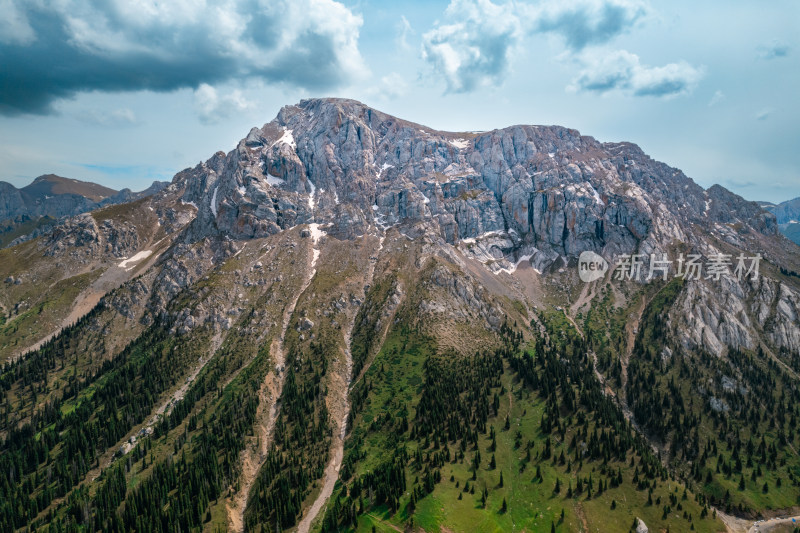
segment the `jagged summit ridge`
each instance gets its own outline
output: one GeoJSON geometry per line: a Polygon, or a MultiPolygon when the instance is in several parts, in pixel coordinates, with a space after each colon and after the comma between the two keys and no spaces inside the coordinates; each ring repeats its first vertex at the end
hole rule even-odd
{"type": "Polygon", "coordinates": [[[266,236],[301,223],[314,222],[331,225],[331,231],[349,238],[376,228],[402,224],[410,231],[430,231],[451,244],[484,236],[495,237],[484,252],[499,259],[530,256],[540,269],[589,249],[612,255],[637,249],[643,253],[662,252],[674,241],[693,242],[693,225],[708,227],[733,244],[741,244],[742,237],[728,225],[738,223],[758,233],[775,234],[775,218],[719,186],[705,191],[677,169],[653,160],[632,143],[601,143],[572,129],[556,126],[515,126],[487,132],[442,132],[383,113],[351,99],[312,99],[282,108],[274,120],[250,132],[230,154],[218,153],[204,163],[175,177],[186,184],[185,201],[198,205],[199,213],[193,230],[196,237],[221,232],[236,239],[266,236]]]}

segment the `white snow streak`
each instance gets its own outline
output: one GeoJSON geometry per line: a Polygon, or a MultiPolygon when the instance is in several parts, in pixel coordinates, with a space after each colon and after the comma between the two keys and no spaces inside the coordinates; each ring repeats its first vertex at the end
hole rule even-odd
{"type": "Polygon", "coordinates": [[[469,238],[461,239],[461,242],[467,244],[475,244],[477,240],[481,240],[485,238],[502,234],[502,231],[498,230],[492,230],[481,234],[475,237],[469,238]]]}
{"type": "Polygon", "coordinates": [[[593,195],[596,202],[597,203],[605,206],[605,202],[602,199],[599,194],[593,186],[589,183],[587,183],[588,187],[589,187],[591,192],[593,195]]]}
{"type": "Polygon", "coordinates": [[[532,258],[532,254],[526,255],[521,256],[517,262],[512,265],[510,269],[502,268],[495,272],[495,274],[499,274],[501,272],[505,272],[509,274],[513,274],[521,263],[524,261],[528,261],[532,258]]]}
{"type": "Polygon", "coordinates": [[[124,260],[118,264],[118,267],[128,270],[132,269],[134,263],[137,263],[149,257],[153,252],[150,250],[145,250],[140,252],[139,252],[132,257],[124,260]]]}
{"type": "Polygon", "coordinates": [[[318,223],[309,224],[309,228],[311,236],[312,241],[314,245],[312,262],[311,266],[313,271],[315,272],[315,266],[317,262],[320,255],[320,251],[317,246],[320,240],[326,233],[321,230],[318,223]]]}
{"type": "Polygon", "coordinates": [[[313,210],[315,206],[315,202],[316,186],[309,180],[308,179],[308,183],[311,189],[309,196],[308,203],[310,209],[313,210]]]}
{"type": "Polygon", "coordinates": [[[290,129],[286,129],[283,134],[270,148],[279,144],[286,144],[296,150],[296,144],[293,135],[293,131],[290,129]]]}
{"type": "Polygon", "coordinates": [[[380,179],[383,172],[388,169],[393,167],[393,165],[386,163],[384,163],[380,169],[379,169],[377,174],[377,178],[380,179]]]}
{"type": "Polygon", "coordinates": [[[266,180],[269,185],[276,187],[281,185],[286,182],[282,179],[277,177],[270,174],[268,174],[266,180]]]}
{"type": "Polygon", "coordinates": [[[217,214],[217,206],[216,208],[217,199],[218,185],[214,190],[210,204],[211,209],[214,217],[216,218],[217,214]]]}

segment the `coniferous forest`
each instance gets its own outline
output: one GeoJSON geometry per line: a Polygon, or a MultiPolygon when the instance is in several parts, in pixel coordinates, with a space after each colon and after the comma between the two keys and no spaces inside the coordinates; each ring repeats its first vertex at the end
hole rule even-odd
{"type": "MultiPolygon", "coordinates": [[[[635,525],[631,514],[676,530],[716,531],[716,509],[745,515],[765,504],[792,506],[800,494],[800,462],[793,450],[800,446],[795,432],[800,394],[788,371],[761,351],[732,350],[725,361],[703,353],[683,354],[665,329],[665,315],[683,288],[679,282],[662,286],[646,304],[622,388],[619,330],[596,328],[597,315],[613,325],[615,317],[599,304],[583,321],[583,333],[557,312],[539,312],[527,324],[505,321],[485,347],[472,353],[441,347],[405,307],[382,340],[370,336],[378,309],[366,302],[353,335],[357,367],[364,374],[350,389],[351,407],[345,451],[334,492],[315,526],[324,532],[393,527],[431,529],[443,521],[465,530],[477,519],[503,530],[512,523],[527,523],[531,529],[570,531],[580,529],[587,513],[625,531],[635,525]],[[745,391],[722,382],[700,395],[690,383],[743,372],[751,388],[745,391]],[[618,394],[631,411],[636,427],[626,416],[618,394]],[[672,357],[662,356],[671,345],[672,357]]],[[[162,416],[147,422],[160,400],[187,373],[208,339],[202,331],[188,337],[173,335],[169,321],[156,319],[114,357],[98,359],[86,355],[101,352],[105,339],[85,325],[105,311],[101,303],[88,317],[25,357],[4,366],[0,378],[3,393],[0,468],[6,474],[0,487],[0,530],[89,531],[194,531],[226,529],[226,501],[239,489],[240,455],[253,435],[263,378],[270,370],[269,338],[255,344],[246,336],[230,337],[162,416]]],[[[325,399],[329,366],[337,350],[331,337],[323,335],[305,344],[292,339],[273,443],[250,492],[244,516],[246,531],[282,531],[296,526],[305,508],[315,495],[327,463],[333,430],[325,399]]],[[[388,283],[374,285],[370,298],[386,298],[388,283]]],[[[785,353],[790,371],[798,362],[785,353]]],[[[243,326],[256,315],[242,317],[243,326]]]]}

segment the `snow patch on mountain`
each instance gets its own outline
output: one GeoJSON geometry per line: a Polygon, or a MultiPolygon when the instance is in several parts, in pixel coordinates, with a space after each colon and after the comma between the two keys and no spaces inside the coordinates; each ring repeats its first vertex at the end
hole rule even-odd
{"type": "Polygon", "coordinates": [[[290,129],[286,129],[283,134],[272,146],[275,146],[281,144],[285,144],[290,146],[291,148],[296,149],[296,143],[293,135],[293,131],[290,129]]]}
{"type": "Polygon", "coordinates": [[[145,250],[139,252],[130,258],[124,260],[120,262],[117,266],[124,269],[128,270],[132,269],[135,264],[151,256],[153,252],[150,250],[145,250]]]}
{"type": "Polygon", "coordinates": [[[218,186],[214,188],[213,194],[210,203],[210,207],[214,217],[218,216],[217,215],[217,195],[219,187],[218,186]]]}

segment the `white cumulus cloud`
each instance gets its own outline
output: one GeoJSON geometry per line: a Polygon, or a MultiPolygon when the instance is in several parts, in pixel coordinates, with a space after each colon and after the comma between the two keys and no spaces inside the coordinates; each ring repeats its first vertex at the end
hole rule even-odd
{"type": "Polygon", "coordinates": [[[548,0],[536,3],[507,1],[497,4],[490,0],[451,0],[441,21],[422,36],[422,56],[445,81],[447,92],[469,92],[481,87],[500,85],[510,73],[515,55],[525,37],[535,34],[552,34],[560,37],[566,49],[565,55],[582,69],[570,87],[574,90],[602,93],[620,89],[633,96],[661,96],[668,97],[689,93],[702,75],[702,70],[682,61],[659,66],[642,65],[637,55],[623,50],[599,53],[599,49],[620,35],[628,32],[648,16],[650,9],[645,0],[548,0]]]}
{"type": "Polygon", "coordinates": [[[248,101],[238,89],[234,90],[229,93],[220,95],[217,89],[207,84],[201,84],[194,93],[194,102],[198,117],[203,124],[214,124],[225,118],[246,110],[253,106],[252,102],[248,101]]]}
{"type": "Polygon", "coordinates": [[[584,66],[570,86],[571,90],[597,93],[601,94],[617,91],[634,96],[673,97],[690,93],[703,75],[703,70],[683,61],[655,67],[642,64],[637,55],[624,50],[618,50],[610,52],[595,52],[582,54],[581,59],[584,66]]]}
{"type": "Polygon", "coordinates": [[[408,83],[405,77],[395,71],[383,77],[377,85],[372,87],[366,92],[371,95],[386,100],[396,99],[405,95],[408,89],[408,83]]]}
{"type": "Polygon", "coordinates": [[[449,92],[467,92],[482,86],[500,84],[509,71],[514,50],[519,44],[522,36],[521,21],[512,3],[495,4],[488,0],[452,0],[445,12],[446,23],[440,24],[422,36],[423,56],[445,80],[449,92]]]}

